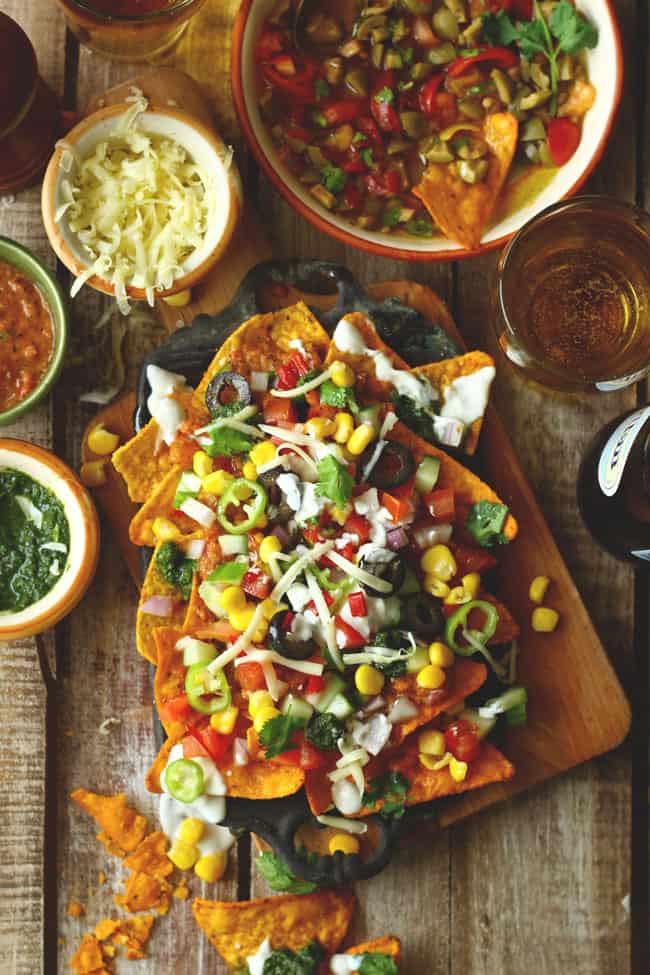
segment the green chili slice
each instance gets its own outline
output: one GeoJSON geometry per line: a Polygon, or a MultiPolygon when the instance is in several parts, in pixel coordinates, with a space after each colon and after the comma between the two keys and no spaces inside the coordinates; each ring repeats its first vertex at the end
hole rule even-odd
{"type": "Polygon", "coordinates": [[[482,630],[471,630],[472,634],[481,642],[485,643],[494,635],[499,619],[499,613],[494,605],[484,600],[473,600],[460,606],[448,619],[446,623],[445,637],[447,645],[456,653],[465,656],[471,656],[476,652],[476,648],[469,646],[460,646],[455,639],[456,633],[459,628],[464,628],[470,613],[475,609],[482,611],[486,616],[486,620],[482,630]]]}
{"type": "Polygon", "coordinates": [[[233,534],[242,534],[252,529],[265,511],[267,503],[267,492],[260,483],[244,478],[239,478],[232,481],[220,499],[217,510],[218,520],[226,531],[233,534]],[[228,516],[228,510],[231,505],[247,514],[244,520],[232,522],[228,516]],[[245,491],[249,491],[249,496],[244,498],[240,497],[245,491]]]}
{"type": "Polygon", "coordinates": [[[248,569],[248,562],[234,560],[220,564],[207,578],[207,581],[236,584],[240,583],[244,575],[248,569]]]}
{"type": "Polygon", "coordinates": [[[167,766],[164,777],[165,786],[169,794],[175,799],[186,804],[192,803],[202,795],[204,787],[204,775],[202,767],[195,761],[188,759],[178,759],[167,766]]]}
{"type": "Polygon", "coordinates": [[[213,674],[207,669],[205,663],[196,663],[189,667],[186,674],[185,685],[189,703],[193,709],[205,714],[213,714],[227,708],[231,702],[231,694],[228,682],[222,670],[218,670],[213,674]]]}

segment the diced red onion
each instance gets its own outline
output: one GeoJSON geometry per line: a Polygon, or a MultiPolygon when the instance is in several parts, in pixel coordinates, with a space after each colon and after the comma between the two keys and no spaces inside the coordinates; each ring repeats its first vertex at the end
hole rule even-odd
{"type": "Polygon", "coordinates": [[[402,527],[393,529],[387,533],[386,539],[388,548],[395,551],[405,547],[408,543],[408,535],[402,527]]]}
{"type": "Polygon", "coordinates": [[[359,812],[362,806],[362,798],[361,793],[354,783],[346,779],[341,779],[332,786],[332,797],[336,807],[343,815],[353,815],[359,812]]]}
{"type": "Polygon", "coordinates": [[[249,754],[246,740],[241,738],[235,738],[233,744],[233,761],[236,766],[244,766],[248,764],[249,760],[249,754]]]}
{"type": "Polygon", "coordinates": [[[278,524],[271,529],[271,534],[277,538],[284,549],[289,544],[290,540],[290,536],[286,529],[283,525],[278,524]]]}
{"type": "Polygon", "coordinates": [[[216,519],[216,515],[214,511],[206,505],[193,498],[186,498],[180,506],[180,510],[189,517],[197,522],[206,528],[210,528],[214,523],[216,519]]]}
{"type": "Polygon", "coordinates": [[[206,543],[205,539],[193,539],[186,545],[185,553],[188,559],[194,560],[198,560],[203,553],[206,543]]]}
{"type": "Polygon", "coordinates": [[[269,380],[269,373],[260,371],[251,371],[251,389],[258,392],[265,392],[268,390],[269,380]]]}
{"type": "Polygon", "coordinates": [[[172,615],[174,606],[174,601],[171,596],[157,595],[149,598],[141,605],[141,610],[151,615],[162,617],[167,617],[172,615]]]}
{"type": "Polygon", "coordinates": [[[402,722],[414,717],[418,714],[418,707],[407,697],[398,697],[394,702],[388,714],[388,720],[392,723],[402,722]]]}
{"type": "Polygon", "coordinates": [[[423,549],[436,544],[446,544],[451,538],[453,531],[453,525],[446,523],[428,525],[415,531],[413,536],[418,546],[423,549]]]}

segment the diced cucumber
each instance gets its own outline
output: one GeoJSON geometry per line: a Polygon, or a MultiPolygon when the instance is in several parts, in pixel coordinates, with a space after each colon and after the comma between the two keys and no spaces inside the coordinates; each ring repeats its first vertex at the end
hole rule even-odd
{"type": "Polygon", "coordinates": [[[205,664],[210,662],[217,656],[215,648],[212,644],[189,637],[183,637],[177,644],[177,649],[183,650],[183,660],[184,666],[188,668],[195,664],[205,664]]]}
{"type": "Polygon", "coordinates": [[[302,724],[306,725],[310,719],[314,710],[313,706],[306,701],[289,693],[284,699],[281,706],[281,713],[288,715],[294,720],[302,724]]]}
{"type": "Polygon", "coordinates": [[[223,586],[207,581],[202,582],[199,588],[199,594],[201,598],[212,613],[219,618],[223,618],[227,615],[220,602],[219,598],[220,594],[223,590],[223,586]]]}
{"type": "Polygon", "coordinates": [[[341,693],[337,693],[326,709],[327,713],[333,714],[333,715],[341,720],[344,720],[354,713],[355,709],[346,696],[341,693]]]}
{"type": "Polygon", "coordinates": [[[379,415],[380,409],[378,405],[374,406],[368,407],[361,410],[359,414],[359,422],[370,426],[377,432],[380,428],[380,417],[379,415]]]}
{"type": "Polygon", "coordinates": [[[415,488],[421,495],[430,492],[435,486],[438,480],[441,462],[439,458],[431,456],[427,456],[419,463],[415,476],[415,488]]]}
{"type": "Polygon", "coordinates": [[[221,551],[224,556],[243,554],[248,554],[248,538],[246,534],[240,535],[235,535],[225,534],[220,536],[218,540],[221,551]]]}
{"type": "Polygon", "coordinates": [[[195,498],[201,489],[201,479],[191,471],[187,471],[182,473],[179,479],[173,503],[174,509],[179,509],[183,502],[188,498],[195,498]]]}
{"type": "MultiPolygon", "coordinates": [[[[398,596],[403,596],[421,592],[421,588],[415,572],[408,566],[406,570],[404,581],[397,593],[398,596]]],[[[395,625],[398,625],[399,621],[399,617],[395,625]]]]}
{"type": "Polygon", "coordinates": [[[423,646],[418,646],[413,654],[406,662],[406,669],[408,673],[416,673],[429,664],[428,648],[423,646]]]}
{"type": "Polygon", "coordinates": [[[479,738],[485,738],[491,731],[497,722],[495,717],[490,718],[482,717],[476,709],[470,708],[466,708],[457,716],[461,719],[466,720],[472,724],[477,728],[479,738]]]}
{"type": "Polygon", "coordinates": [[[307,695],[306,696],[307,701],[313,706],[315,710],[321,713],[327,710],[328,706],[332,701],[345,687],[345,682],[343,678],[336,674],[325,674],[325,687],[320,693],[307,695]]]}

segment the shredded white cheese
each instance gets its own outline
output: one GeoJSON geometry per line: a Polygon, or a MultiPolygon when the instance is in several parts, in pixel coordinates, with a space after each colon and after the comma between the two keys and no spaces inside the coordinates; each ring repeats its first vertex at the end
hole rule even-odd
{"type": "Polygon", "coordinates": [[[236,660],[235,666],[251,662],[256,662],[263,665],[266,663],[275,663],[304,674],[316,676],[321,676],[324,669],[324,664],[313,661],[305,660],[294,660],[284,656],[275,651],[269,650],[251,650],[246,656],[236,660]]]}

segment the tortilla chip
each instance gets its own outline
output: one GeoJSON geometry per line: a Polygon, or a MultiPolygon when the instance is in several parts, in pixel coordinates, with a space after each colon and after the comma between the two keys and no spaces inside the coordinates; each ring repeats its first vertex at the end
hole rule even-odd
{"type": "Polygon", "coordinates": [[[186,670],[183,663],[183,654],[176,650],[176,644],[183,636],[183,630],[177,627],[163,626],[154,630],[154,639],[156,646],[156,654],[157,664],[154,682],[154,698],[161,722],[169,738],[177,739],[184,734],[185,728],[183,722],[168,720],[164,716],[164,704],[169,700],[185,692],[185,676],[186,670]]]}
{"type": "Polygon", "coordinates": [[[401,958],[401,944],[400,939],[394,936],[384,936],[352,947],[346,950],[345,954],[352,955],[375,954],[382,954],[395,959],[398,966],[401,958]]]}
{"type": "Polygon", "coordinates": [[[163,879],[171,874],[174,868],[167,855],[169,843],[165,834],[160,831],[155,831],[146,836],[133,853],[126,857],[123,862],[125,867],[136,872],[141,872],[158,879],[163,879]]]}
{"type": "MultiPolygon", "coordinates": [[[[422,439],[398,420],[387,438],[398,441],[412,449],[417,463],[426,455],[438,457],[441,463],[436,489],[452,488],[455,494],[455,502],[458,522],[464,524],[472,504],[484,500],[504,504],[497,494],[484,482],[472,472],[442,450],[422,439]]],[[[509,512],[503,530],[505,535],[510,542],[517,536],[518,525],[513,515],[509,512]]],[[[468,535],[467,541],[475,546],[475,540],[468,535]]]]}
{"type": "Polygon", "coordinates": [[[165,581],[156,568],[156,560],[158,552],[163,542],[158,542],[148,567],[141,589],[136,618],[136,646],[139,653],[150,662],[155,664],[157,660],[157,652],[154,634],[156,629],[162,626],[181,626],[185,618],[187,604],[182,601],[178,590],[165,581]],[[156,595],[170,596],[175,599],[172,615],[168,617],[155,616],[143,611],[142,607],[149,598],[156,595]]]}
{"type": "Polygon", "coordinates": [[[196,629],[214,622],[214,617],[199,594],[199,588],[201,584],[201,579],[198,572],[195,572],[193,577],[190,598],[182,624],[182,628],[185,633],[192,633],[194,636],[196,629]]]}
{"type": "Polygon", "coordinates": [[[169,737],[165,742],[159,751],[152,765],[145,776],[145,784],[149,792],[156,794],[162,794],[161,777],[167,763],[171,749],[180,739],[182,732],[175,738],[169,737]]]}
{"type": "Polygon", "coordinates": [[[227,964],[236,967],[256,952],[264,940],[268,938],[275,949],[286,948],[296,951],[313,941],[318,941],[329,954],[336,952],[346,934],[356,903],[354,894],[347,890],[320,890],[308,895],[283,895],[251,901],[229,903],[209,901],[198,898],[193,901],[193,913],[198,924],[227,964]]]}
{"type": "Polygon", "coordinates": [[[147,915],[143,917],[138,917],[121,920],[118,924],[118,929],[112,936],[112,941],[116,944],[124,946],[127,960],[138,960],[146,957],[146,953],[142,949],[149,939],[155,919],[155,915],[147,915]]]}
{"type": "MultiPolygon", "coordinates": [[[[415,373],[425,376],[434,388],[440,390],[443,394],[452,381],[462,376],[467,376],[487,367],[494,367],[494,361],[490,355],[481,351],[472,351],[461,356],[414,368],[415,373]]],[[[471,424],[462,445],[463,451],[470,455],[475,453],[477,447],[483,420],[482,415],[471,424]]]]}
{"type": "Polygon", "coordinates": [[[251,761],[245,766],[219,763],[218,767],[226,783],[228,796],[233,797],[253,799],[276,799],[294,794],[304,785],[304,773],[299,767],[279,765],[269,761],[251,761]]]}
{"type": "Polygon", "coordinates": [[[124,794],[109,796],[92,793],[84,789],[78,789],[71,794],[71,798],[100,825],[109,839],[122,851],[121,855],[132,852],[138,847],[148,830],[148,824],[146,818],[127,805],[127,800],[124,794]]]}
{"type": "Polygon", "coordinates": [[[158,446],[158,424],[152,419],[137,435],[115,451],[111,458],[113,465],[126,482],[130,499],[136,502],[144,502],[173,466],[168,447],[163,443],[158,446]]]}
{"type": "Polygon", "coordinates": [[[429,163],[419,184],[413,188],[413,194],[422,201],[433,219],[445,235],[470,250],[477,249],[505,182],[515,153],[518,135],[518,122],[514,115],[505,112],[488,115],[484,121],[483,136],[489,148],[488,171],[485,181],[469,184],[456,175],[454,163],[429,163]]]}
{"type": "MultiPolygon", "coordinates": [[[[405,802],[405,806],[411,806],[479,788],[498,782],[505,781],[513,777],[515,772],[514,767],[500,751],[488,742],[483,742],[478,758],[469,764],[467,776],[463,781],[457,782],[451,777],[448,766],[436,771],[425,768],[419,761],[419,750],[417,740],[407,742],[396,752],[387,757],[387,769],[398,772],[408,780],[410,785],[405,802]]],[[[357,815],[365,816],[379,811],[386,800],[379,799],[374,806],[362,809],[357,815]]]]}
{"type": "Polygon", "coordinates": [[[140,871],[130,872],[125,884],[125,894],[113,896],[115,903],[130,913],[136,913],[151,909],[155,910],[161,915],[167,914],[170,906],[171,885],[164,880],[149,875],[140,871]]]}
{"type": "Polygon", "coordinates": [[[98,941],[107,941],[119,928],[121,923],[120,919],[103,919],[96,925],[94,934],[98,941]]]}
{"type": "Polygon", "coordinates": [[[184,514],[173,507],[173,502],[176,492],[178,481],[183,471],[182,466],[177,465],[169,469],[146,499],[132,520],[129,527],[129,537],[134,544],[142,546],[151,546],[156,542],[152,527],[154,520],[158,517],[163,517],[173,521],[181,534],[185,536],[197,533],[197,523],[184,514]]]}
{"type": "Polygon", "coordinates": [[[323,361],[331,339],[304,302],[300,301],[294,305],[269,313],[255,316],[242,324],[223,344],[214,357],[195,392],[195,399],[202,403],[207,387],[216,374],[226,369],[248,376],[254,371],[275,371],[286,363],[287,359],[295,349],[290,344],[299,340],[308,354],[317,364],[323,361]]]}
{"type": "Polygon", "coordinates": [[[82,938],[78,948],[70,961],[70,966],[76,975],[100,975],[105,971],[104,962],[104,958],[100,944],[96,937],[91,933],[87,933],[82,938]]]}
{"type": "MultiPolygon", "coordinates": [[[[380,402],[389,402],[394,386],[390,383],[377,379],[373,358],[364,354],[360,355],[341,350],[331,340],[326,359],[328,365],[335,361],[341,361],[349,364],[355,374],[355,391],[361,404],[380,402]]],[[[370,319],[360,311],[345,314],[345,319],[358,331],[368,349],[382,352],[389,358],[396,369],[410,371],[411,367],[389,346],[382,340],[370,319]]]]}

